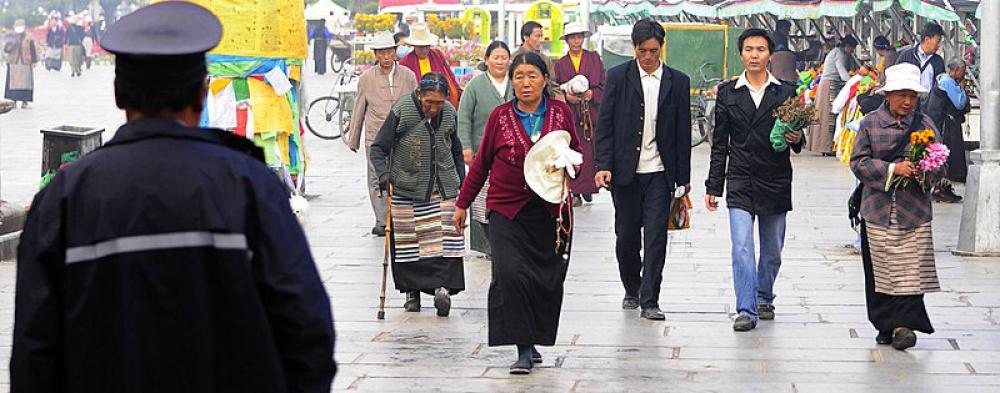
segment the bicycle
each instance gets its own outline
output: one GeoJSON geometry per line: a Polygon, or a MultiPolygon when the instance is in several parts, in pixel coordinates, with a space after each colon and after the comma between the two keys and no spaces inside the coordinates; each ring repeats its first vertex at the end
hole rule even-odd
{"type": "Polygon", "coordinates": [[[337,71],[337,80],[328,95],[317,98],[310,103],[306,111],[305,122],[307,129],[313,134],[322,139],[333,140],[340,138],[346,133],[350,126],[351,111],[353,107],[354,93],[347,88],[358,79],[359,75],[354,66],[352,58],[348,58],[339,63],[339,67],[334,63],[332,68],[337,71]]]}
{"type": "Polygon", "coordinates": [[[691,130],[692,134],[691,146],[695,147],[707,141],[711,145],[712,133],[714,129],[715,87],[723,80],[719,78],[709,78],[705,71],[706,68],[714,64],[707,62],[698,67],[701,80],[696,84],[691,104],[692,124],[691,130]]]}

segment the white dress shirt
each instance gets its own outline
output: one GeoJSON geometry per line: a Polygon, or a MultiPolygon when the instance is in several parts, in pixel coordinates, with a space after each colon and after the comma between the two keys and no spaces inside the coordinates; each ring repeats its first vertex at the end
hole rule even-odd
{"type": "Polygon", "coordinates": [[[739,89],[745,87],[749,90],[752,99],[755,105],[755,107],[759,109],[761,103],[765,95],[767,87],[772,84],[779,85],[782,83],[774,77],[770,72],[767,72],[767,82],[758,89],[751,85],[746,76],[746,71],[744,71],[738,79],[734,89],[739,89]]]}
{"type": "Polygon", "coordinates": [[[928,90],[932,90],[934,86],[935,77],[933,66],[927,64],[931,59],[933,54],[928,54],[924,53],[922,46],[918,45],[916,51],[917,57],[920,63],[921,73],[921,85],[928,90]]]}
{"type": "Polygon", "coordinates": [[[655,139],[659,90],[663,72],[662,64],[657,67],[655,72],[647,74],[637,62],[644,97],[643,131],[641,141],[639,160],[636,173],[640,174],[661,172],[665,170],[655,139]]]}

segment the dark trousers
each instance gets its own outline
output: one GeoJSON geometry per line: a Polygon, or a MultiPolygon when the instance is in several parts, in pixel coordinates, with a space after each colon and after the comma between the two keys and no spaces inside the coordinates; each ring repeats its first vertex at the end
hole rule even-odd
{"type": "Polygon", "coordinates": [[[642,309],[657,307],[665,262],[668,216],[673,191],[668,184],[666,174],[662,172],[648,174],[637,174],[630,184],[622,186],[612,186],[611,191],[615,209],[616,255],[619,266],[621,280],[625,288],[626,296],[638,297],[642,309]],[[640,256],[640,249],[644,254],[640,256]]]}

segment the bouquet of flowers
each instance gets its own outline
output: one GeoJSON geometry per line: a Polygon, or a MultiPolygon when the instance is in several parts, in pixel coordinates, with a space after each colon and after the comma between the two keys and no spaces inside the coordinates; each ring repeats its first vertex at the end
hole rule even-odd
{"type": "Polygon", "coordinates": [[[771,131],[770,138],[773,147],[776,152],[781,152],[787,149],[788,145],[785,136],[788,133],[796,132],[814,124],[816,115],[814,106],[804,104],[801,100],[796,97],[791,97],[784,102],[775,112],[776,119],[771,131]]]}
{"type": "MultiPolygon", "coordinates": [[[[932,186],[928,180],[926,174],[937,170],[943,166],[947,160],[950,154],[949,149],[943,143],[937,142],[934,131],[929,129],[912,133],[910,138],[911,146],[905,160],[917,164],[920,173],[915,180],[921,185],[922,189],[927,190],[932,186]]],[[[891,182],[891,187],[896,188],[904,188],[908,186],[913,179],[906,177],[894,177],[891,182]]]]}

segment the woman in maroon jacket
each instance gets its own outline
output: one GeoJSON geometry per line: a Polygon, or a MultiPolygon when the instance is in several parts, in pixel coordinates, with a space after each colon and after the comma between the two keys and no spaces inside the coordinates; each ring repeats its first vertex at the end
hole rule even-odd
{"type": "Polygon", "coordinates": [[[499,106],[492,112],[485,128],[482,144],[460,191],[455,214],[456,228],[464,228],[468,208],[488,177],[491,186],[486,200],[491,226],[489,233],[493,259],[492,280],[488,295],[489,346],[517,345],[518,359],[510,368],[511,374],[529,374],[533,364],[543,361],[533,345],[554,346],[558,325],[568,262],[568,251],[565,260],[556,249],[556,219],[560,213],[560,206],[545,202],[528,187],[523,174],[524,160],[532,145],[547,133],[557,130],[567,130],[571,136],[570,148],[580,151],[573,112],[565,103],[547,97],[546,88],[550,75],[542,58],[533,52],[515,56],[509,73],[515,92],[515,99],[499,106]]]}

